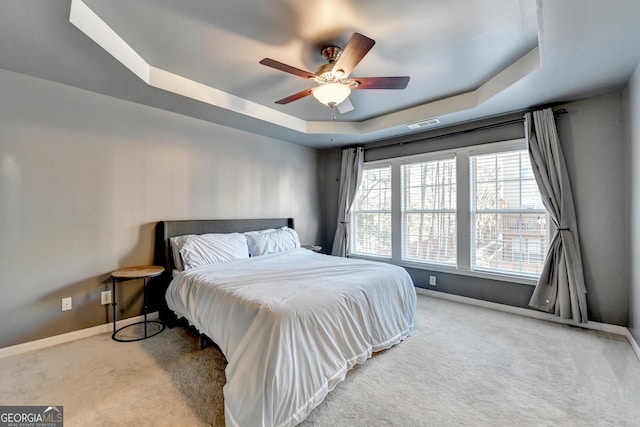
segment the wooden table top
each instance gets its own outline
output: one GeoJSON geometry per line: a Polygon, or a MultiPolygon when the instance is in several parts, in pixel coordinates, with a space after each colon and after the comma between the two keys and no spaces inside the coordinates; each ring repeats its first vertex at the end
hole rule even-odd
{"type": "Polygon", "coordinates": [[[165,271],[164,267],[158,266],[148,265],[150,266],[141,266],[125,268],[114,271],[110,274],[114,278],[125,278],[130,279],[150,277],[154,277],[160,275],[165,271]]]}

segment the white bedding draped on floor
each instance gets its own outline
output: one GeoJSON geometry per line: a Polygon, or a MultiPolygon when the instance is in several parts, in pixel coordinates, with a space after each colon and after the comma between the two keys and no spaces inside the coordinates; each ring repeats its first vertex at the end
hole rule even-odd
{"type": "Polygon", "coordinates": [[[328,256],[303,249],[289,251],[193,269],[177,276],[168,288],[166,296],[170,308],[185,318],[219,345],[228,361],[224,391],[226,425],[253,426],[289,426],[301,422],[344,377],[347,371],[356,364],[364,362],[373,352],[388,348],[406,338],[412,328],[417,295],[411,279],[403,268],[388,264],[328,256]]]}

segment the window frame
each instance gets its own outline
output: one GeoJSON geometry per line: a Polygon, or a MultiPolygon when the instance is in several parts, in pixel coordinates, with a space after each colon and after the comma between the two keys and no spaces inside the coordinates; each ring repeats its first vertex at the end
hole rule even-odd
{"type": "MultiPolygon", "coordinates": [[[[496,149],[485,149],[469,150],[469,173],[472,173],[471,161],[474,156],[490,155],[520,151],[527,151],[526,142],[523,138],[524,146],[520,147],[516,144],[507,143],[501,144],[492,144],[496,149]]],[[[539,209],[527,209],[523,208],[517,209],[499,209],[501,208],[487,209],[480,213],[497,214],[542,214],[546,215],[546,222],[547,232],[545,237],[547,245],[549,244],[552,230],[552,222],[548,213],[544,207],[539,209]]],[[[531,278],[537,280],[540,275],[531,273],[501,270],[502,271],[491,268],[472,265],[471,255],[474,251],[470,244],[470,268],[472,271],[489,272],[493,274],[531,278]]],[[[474,195],[472,192],[471,177],[470,175],[469,186],[469,197],[470,205],[469,216],[471,221],[474,214],[471,199],[474,195]]],[[[472,228],[469,236],[472,244],[472,235],[476,229],[472,228]]],[[[520,179],[520,186],[522,182],[520,179]]],[[[475,212],[477,215],[477,208],[475,212]]]]}
{"type": "MultiPolygon", "coordinates": [[[[391,206],[389,211],[379,209],[375,210],[356,210],[355,205],[357,198],[357,192],[354,201],[354,205],[349,213],[349,226],[351,231],[349,237],[351,240],[349,246],[350,252],[347,256],[368,257],[376,259],[392,260],[394,240],[391,241],[391,248],[392,252],[390,255],[359,252],[353,252],[355,246],[356,233],[353,231],[356,229],[355,224],[357,213],[371,213],[382,214],[390,213],[393,222],[393,174],[393,168],[390,162],[386,161],[381,161],[374,164],[366,164],[363,169],[382,169],[386,167],[390,168],[392,188],[391,189],[391,206]]],[[[393,239],[393,225],[392,227],[391,234],[392,234],[391,238],[393,239]]]]}
{"type": "Polygon", "coordinates": [[[401,178],[399,195],[401,207],[400,212],[402,230],[400,234],[400,246],[401,256],[400,258],[402,262],[414,262],[420,264],[432,264],[451,268],[457,265],[458,252],[457,245],[458,241],[457,237],[458,233],[457,221],[458,215],[458,207],[457,192],[456,193],[455,208],[449,208],[431,209],[427,208],[423,210],[418,209],[412,210],[415,213],[455,214],[456,222],[455,232],[456,234],[456,259],[454,263],[434,262],[413,260],[405,257],[406,242],[403,241],[404,233],[407,225],[404,221],[407,215],[407,211],[402,203],[405,197],[406,191],[403,191],[404,180],[403,179],[403,167],[412,165],[430,163],[453,160],[456,171],[455,182],[457,190],[457,165],[455,153],[438,153],[438,155],[429,156],[428,158],[421,157],[418,159],[405,159],[399,164],[401,178]]]}
{"type": "MultiPolygon", "coordinates": [[[[482,145],[469,146],[365,162],[364,169],[380,167],[384,165],[391,166],[391,203],[392,227],[391,234],[392,254],[390,258],[386,257],[372,256],[349,252],[349,257],[382,261],[410,268],[468,276],[529,285],[537,285],[538,275],[510,273],[500,273],[493,271],[477,270],[471,269],[471,175],[470,156],[484,154],[527,149],[525,138],[520,139],[480,144],[482,145]],[[453,266],[431,263],[402,260],[402,199],[401,164],[413,163],[449,158],[456,157],[456,178],[457,188],[456,207],[457,213],[456,224],[457,264],[453,266]]],[[[547,245],[553,233],[553,225],[547,212],[547,245]]]]}

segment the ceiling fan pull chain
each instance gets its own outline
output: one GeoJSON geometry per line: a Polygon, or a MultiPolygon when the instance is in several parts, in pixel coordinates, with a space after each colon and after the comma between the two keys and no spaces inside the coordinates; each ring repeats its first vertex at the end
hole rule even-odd
{"type": "Polygon", "coordinates": [[[336,120],[335,105],[333,105],[330,107],[331,113],[330,111],[330,116],[332,124],[331,126],[332,132],[330,136],[330,142],[335,142],[334,133],[335,129],[335,125],[333,124],[336,120]]]}

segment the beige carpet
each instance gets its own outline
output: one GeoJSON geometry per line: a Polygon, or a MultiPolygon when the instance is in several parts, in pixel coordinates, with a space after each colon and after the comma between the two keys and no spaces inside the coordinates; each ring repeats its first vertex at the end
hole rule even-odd
{"type": "MultiPolygon", "coordinates": [[[[308,426],[458,426],[640,426],[640,363],[624,337],[544,322],[420,295],[415,330],[405,342],[374,357],[351,372],[302,425],[308,426]]],[[[106,334],[0,360],[0,405],[64,405],[65,426],[179,426],[224,425],[222,398],[225,358],[212,346],[199,352],[197,336],[177,327],[148,340],[135,343],[116,343],[106,334]]]]}

